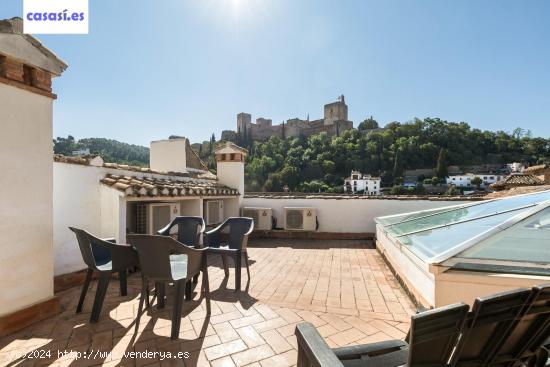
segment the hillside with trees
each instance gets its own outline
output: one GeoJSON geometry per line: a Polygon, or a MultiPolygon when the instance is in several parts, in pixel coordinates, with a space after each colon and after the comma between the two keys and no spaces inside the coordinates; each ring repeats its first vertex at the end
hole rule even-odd
{"type": "MultiPolygon", "coordinates": [[[[305,137],[281,139],[275,136],[264,142],[255,142],[246,136],[236,142],[250,151],[245,168],[247,191],[282,191],[285,185],[292,191],[317,192],[341,192],[344,179],[353,170],[381,177],[383,186],[400,185],[406,170],[426,168],[434,168],[437,177],[425,179],[436,183],[447,175],[447,166],[452,165],[462,167],[487,163],[500,164],[515,162],[524,162],[532,165],[550,160],[550,139],[532,137],[531,133],[519,128],[510,133],[499,131],[495,132],[473,129],[466,122],[456,123],[435,118],[417,119],[406,123],[392,122],[381,128],[376,120],[371,117],[361,123],[358,129],[346,131],[339,136],[330,138],[326,133],[305,137]]],[[[69,155],[75,150],[90,149],[91,154],[100,154],[106,161],[145,166],[149,164],[149,148],[102,138],[94,138],[75,140],[72,136],[54,139],[54,152],[69,155]]],[[[215,172],[216,165],[214,155],[216,140],[213,133],[209,140],[193,146],[203,161],[215,172]]],[[[397,186],[394,193],[399,194],[403,187],[397,186]]]]}
{"type": "Polygon", "coordinates": [[[103,158],[105,162],[110,162],[142,166],[149,166],[149,148],[137,145],[129,144],[110,139],[102,138],[88,138],[77,140],[70,135],[66,138],[58,137],[53,140],[54,150],[55,154],[72,155],[73,151],[89,149],[90,154],[99,154],[103,158]]]}
{"type": "Polygon", "coordinates": [[[393,122],[380,129],[377,122],[371,118],[360,124],[361,129],[346,131],[338,137],[330,138],[324,133],[305,138],[296,138],[282,139],[274,137],[265,142],[255,142],[246,146],[250,151],[246,167],[246,175],[247,191],[281,191],[286,184],[290,190],[315,192],[319,191],[336,192],[342,191],[343,180],[355,169],[368,174],[382,177],[383,184],[387,186],[398,184],[405,170],[423,168],[434,168],[440,178],[447,176],[447,165],[465,166],[489,163],[502,164],[509,162],[521,161],[531,164],[536,164],[550,159],[550,139],[532,137],[530,132],[518,128],[511,133],[501,131],[495,132],[472,129],[466,122],[456,123],[434,118],[418,119],[405,123],[393,122]]]}

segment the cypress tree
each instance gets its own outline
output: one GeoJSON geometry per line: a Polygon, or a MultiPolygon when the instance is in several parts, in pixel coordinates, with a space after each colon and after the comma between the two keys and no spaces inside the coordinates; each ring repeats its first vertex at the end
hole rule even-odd
{"type": "Polygon", "coordinates": [[[436,173],[437,177],[442,178],[446,178],[448,175],[447,165],[446,158],[446,152],[444,148],[441,148],[439,154],[437,162],[436,171],[436,173]]]}
{"type": "Polygon", "coordinates": [[[396,154],[395,152],[394,167],[393,173],[394,179],[395,179],[399,177],[403,177],[404,168],[402,158],[402,154],[401,149],[397,149],[396,154]]]}

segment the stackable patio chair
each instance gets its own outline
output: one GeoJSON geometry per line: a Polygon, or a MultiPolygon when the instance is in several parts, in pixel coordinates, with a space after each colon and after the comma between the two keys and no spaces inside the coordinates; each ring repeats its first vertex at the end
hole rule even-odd
{"type": "MultiPolygon", "coordinates": [[[[159,235],[170,236],[172,228],[177,227],[177,241],[183,244],[195,248],[201,248],[201,236],[205,230],[205,223],[203,218],[199,216],[178,216],[171,221],[168,225],[157,232],[159,235]]],[[[164,307],[164,298],[165,290],[164,285],[161,283],[155,286],[155,290],[157,297],[157,307],[160,308],[164,307]]],[[[193,291],[193,287],[198,283],[198,275],[191,280],[187,282],[185,290],[187,299],[189,299],[193,291]]]]}
{"type": "Polygon", "coordinates": [[[407,365],[412,366],[445,366],[453,347],[456,343],[461,332],[469,306],[463,303],[455,304],[424,312],[411,317],[411,326],[407,341],[397,340],[392,340],[363,345],[331,349],[320,335],[312,324],[308,323],[297,324],[296,333],[298,343],[298,367],[369,367],[374,366],[387,367],[407,365]]]}
{"type": "Polygon", "coordinates": [[[205,229],[205,223],[203,218],[199,216],[178,216],[171,221],[168,225],[157,232],[160,235],[169,236],[172,228],[177,227],[177,240],[185,245],[197,248],[200,247],[200,239],[205,229]]]}
{"type": "Polygon", "coordinates": [[[203,275],[202,284],[202,295],[206,298],[207,306],[207,312],[210,313],[210,307],[208,273],[206,262],[205,249],[195,249],[185,245],[168,236],[148,235],[128,235],[128,242],[135,247],[138,253],[142,277],[142,287],[136,324],[137,331],[144,303],[148,297],[148,287],[149,281],[160,283],[173,283],[175,288],[172,318],[171,339],[177,339],[179,334],[182,306],[185,286],[187,282],[202,271],[203,275]]]}
{"type": "Polygon", "coordinates": [[[488,366],[494,359],[500,348],[510,335],[526,310],[531,299],[532,289],[517,289],[488,296],[476,298],[471,311],[467,317],[465,330],[452,361],[455,366],[488,366]]]}
{"type": "Polygon", "coordinates": [[[476,299],[470,313],[467,318],[465,332],[457,349],[456,356],[453,360],[453,366],[461,367],[470,366],[545,366],[548,356],[541,347],[549,343],[546,339],[550,337],[550,284],[534,286],[531,290],[521,289],[476,299]]]}
{"type": "Polygon", "coordinates": [[[298,367],[395,367],[399,366],[418,367],[434,366],[481,367],[533,367],[550,366],[548,359],[548,345],[550,341],[550,284],[526,289],[519,289],[476,299],[470,313],[466,304],[455,304],[420,313],[411,317],[411,327],[405,341],[395,340],[356,346],[332,349],[326,343],[311,323],[303,323],[296,326],[296,333],[298,344],[298,367]]]}
{"type": "Polygon", "coordinates": [[[94,323],[98,321],[108,286],[112,273],[118,272],[120,284],[120,292],[122,296],[127,296],[127,269],[135,267],[138,263],[137,252],[129,245],[116,244],[114,239],[106,240],[95,237],[86,231],[78,228],[69,227],[69,229],[75,233],[84,263],[88,266],[85,280],[76,310],[77,314],[81,312],[88,288],[94,271],[99,272],[99,277],[97,289],[90,318],[90,322],[94,323]]]}
{"type": "Polygon", "coordinates": [[[207,252],[210,254],[220,254],[222,258],[225,275],[227,278],[229,274],[226,257],[230,257],[234,260],[235,268],[235,275],[236,291],[241,291],[241,275],[242,257],[244,256],[248,278],[250,281],[249,261],[247,251],[248,238],[254,227],[254,223],[252,218],[244,217],[230,217],[224,221],[221,225],[214,229],[205,233],[206,237],[207,252]],[[222,242],[222,231],[228,230],[228,242],[222,242]]]}

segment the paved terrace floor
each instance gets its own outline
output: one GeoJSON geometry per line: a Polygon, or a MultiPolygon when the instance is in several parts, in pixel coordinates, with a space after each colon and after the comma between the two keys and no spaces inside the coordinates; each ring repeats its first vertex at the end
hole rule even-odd
{"type": "MultiPolygon", "coordinates": [[[[313,323],[331,347],[374,342],[389,339],[404,338],[414,307],[378,253],[366,241],[252,240],[249,248],[251,281],[241,294],[234,292],[234,271],[225,281],[220,259],[211,259],[209,268],[212,309],[210,317],[206,315],[206,302],[196,294],[193,301],[185,302],[179,340],[170,341],[172,293],[169,286],[166,308],[158,311],[154,305],[142,316],[138,333],[134,334],[134,322],[138,305],[140,286],[139,273],[129,276],[128,297],[119,296],[118,281],[111,281],[100,320],[97,324],[88,324],[96,283],[92,282],[82,314],[75,314],[80,288],[76,287],[58,294],[61,300],[62,312],[54,318],[50,318],[0,340],[0,365],[35,366],[49,365],[62,366],[213,366],[273,366],[282,367],[296,365],[297,349],[294,331],[296,323],[307,321],[313,323]],[[164,360],[141,358],[124,358],[124,352],[189,352],[189,358],[164,360]],[[74,354],[62,356],[57,351],[72,351],[82,352],[111,352],[107,355],[87,355],[88,359],[74,359],[74,354]],[[47,357],[45,351],[51,351],[51,358],[26,359],[18,358],[30,352],[34,357],[47,357]]],[[[243,267],[243,289],[247,278],[243,267]]]]}

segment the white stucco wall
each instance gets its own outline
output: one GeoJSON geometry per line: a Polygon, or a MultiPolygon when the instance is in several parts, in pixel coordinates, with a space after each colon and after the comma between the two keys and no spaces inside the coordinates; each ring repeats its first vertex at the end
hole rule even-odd
{"type": "Polygon", "coordinates": [[[273,208],[273,214],[277,219],[277,227],[283,228],[283,207],[316,207],[319,224],[319,232],[365,233],[375,233],[376,229],[374,218],[376,217],[396,214],[460,204],[464,202],[456,201],[405,200],[367,199],[334,199],[280,198],[244,198],[241,207],[252,207],[273,208]]]}
{"type": "Polygon", "coordinates": [[[127,219],[126,214],[126,199],[122,193],[106,186],[98,183],[100,194],[100,226],[99,237],[104,238],[109,238],[114,237],[117,243],[125,243],[126,239],[126,223],[127,219]]]}
{"type": "Polygon", "coordinates": [[[8,314],[53,297],[53,261],[52,228],[53,204],[52,185],[52,99],[0,83],[0,165],[2,173],[0,178],[0,258],[0,316],[8,314]]]}
{"type": "Polygon", "coordinates": [[[85,268],[76,240],[74,233],[67,228],[70,226],[84,229],[93,234],[99,235],[101,231],[100,216],[101,212],[100,185],[99,181],[103,176],[102,168],[72,164],[53,163],[54,175],[54,231],[53,235],[54,241],[54,257],[55,275],[65,274],[85,268]]]}
{"type": "Polygon", "coordinates": [[[154,141],[150,142],[150,167],[151,169],[163,172],[187,172],[186,163],[186,138],[180,138],[178,139],[173,139],[154,141]]]}
{"type": "Polygon", "coordinates": [[[122,194],[115,190],[100,184],[100,179],[104,177],[108,169],[101,167],[88,166],[55,162],[53,165],[54,169],[54,218],[53,222],[54,264],[54,272],[55,276],[82,270],[86,267],[82,259],[75,235],[67,227],[74,227],[81,228],[101,238],[114,237],[119,242],[125,240],[126,217],[126,202],[122,194]]]}
{"type": "Polygon", "coordinates": [[[429,265],[423,262],[404,247],[395,246],[392,240],[385,235],[380,229],[378,229],[376,243],[377,249],[383,254],[394,270],[399,276],[405,284],[410,293],[413,294],[417,301],[425,307],[431,307],[436,303],[435,276],[430,271],[429,265]]]}

